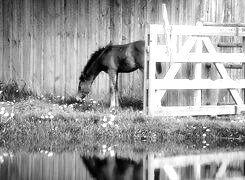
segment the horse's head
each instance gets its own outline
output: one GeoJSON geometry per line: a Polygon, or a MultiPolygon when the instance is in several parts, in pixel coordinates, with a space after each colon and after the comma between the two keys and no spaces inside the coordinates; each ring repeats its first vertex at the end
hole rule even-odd
{"type": "Polygon", "coordinates": [[[82,72],[79,79],[78,94],[79,97],[83,99],[84,98],[88,95],[91,89],[91,83],[90,81],[86,79],[86,75],[82,72]]]}

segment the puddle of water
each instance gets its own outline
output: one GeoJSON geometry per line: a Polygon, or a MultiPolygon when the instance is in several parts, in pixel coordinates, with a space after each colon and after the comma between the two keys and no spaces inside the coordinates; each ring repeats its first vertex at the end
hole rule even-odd
{"type": "Polygon", "coordinates": [[[163,153],[150,153],[142,155],[134,159],[130,159],[127,157],[120,157],[116,154],[99,155],[87,156],[83,155],[76,151],[72,152],[56,153],[46,151],[42,151],[37,153],[30,153],[20,152],[15,154],[9,153],[0,153],[0,179],[3,180],[90,180],[94,179],[109,180],[173,180],[182,179],[186,180],[203,179],[245,179],[245,151],[222,152],[184,155],[167,156],[163,153]]]}

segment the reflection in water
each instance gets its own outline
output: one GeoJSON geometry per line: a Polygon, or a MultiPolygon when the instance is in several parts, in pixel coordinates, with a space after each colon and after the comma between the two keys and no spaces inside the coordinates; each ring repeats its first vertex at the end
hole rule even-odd
{"type": "Polygon", "coordinates": [[[127,158],[119,158],[118,156],[108,157],[104,157],[94,156],[90,157],[82,156],[77,152],[71,153],[62,153],[58,154],[42,153],[18,153],[14,155],[4,153],[0,154],[0,180],[71,180],[90,180],[94,179],[107,180],[128,180],[132,179],[137,180],[154,180],[191,179],[245,179],[245,152],[233,152],[195,155],[177,156],[164,157],[164,156],[156,154],[148,154],[139,161],[131,160],[127,158]]]}
{"type": "Polygon", "coordinates": [[[228,152],[226,153],[222,153],[191,155],[184,156],[166,157],[161,157],[153,154],[149,155],[147,159],[148,175],[149,180],[159,179],[163,180],[168,179],[170,180],[175,179],[184,179],[188,180],[203,179],[245,179],[245,152],[228,152]]]}
{"type": "Polygon", "coordinates": [[[103,158],[101,159],[95,156],[93,157],[82,157],[84,163],[91,174],[95,179],[102,180],[143,180],[143,161],[140,161],[139,163],[129,159],[114,157],[103,158]]]}

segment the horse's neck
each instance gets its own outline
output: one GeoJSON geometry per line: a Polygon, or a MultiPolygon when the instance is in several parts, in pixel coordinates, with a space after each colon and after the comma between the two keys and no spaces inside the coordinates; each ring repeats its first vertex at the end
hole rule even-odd
{"type": "Polygon", "coordinates": [[[92,83],[93,83],[93,82],[98,75],[101,71],[98,67],[97,64],[93,63],[92,65],[93,66],[89,68],[86,73],[86,80],[92,83]]]}

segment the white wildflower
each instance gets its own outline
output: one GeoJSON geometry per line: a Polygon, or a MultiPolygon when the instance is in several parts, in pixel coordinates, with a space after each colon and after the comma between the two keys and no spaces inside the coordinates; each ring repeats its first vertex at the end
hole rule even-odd
{"type": "Polygon", "coordinates": [[[116,151],[112,150],[110,152],[111,157],[114,157],[115,156],[115,152],[116,151]]]}
{"type": "Polygon", "coordinates": [[[4,113],[4,111],[0,111],[0,114],[3,115],[4,113]]]}
{"type": "Polygon", "coordinates": [[[9,116],[9,113],[7,112],[2,116],[7,117],[9,116]]]}
{"type": "Polygon", "coordinates": [[[13,153],[11,153],[9,154],[10,158],[13,158],[14,154],[13,156],[13,153]]]}
{"type": "Polygon", "coordinates": [[[0,162],[1,164],[5,161],[4,160],[3,156],[0,156],[0,162]]]}
{"type": "Polygon", "coordinates": [[[211,130],[210,129],[206,129],[206,132],[210,132],[211,130]]]}
{"type": "Polygon", "coordinates": [[[53,156],[53,152],[49,152],[48,155],[48,157],[52,157],[53,156]]]}
{"type": "Polygon", "coordinates": [[[4,91],[0,91],[0,95],[2,92],[4,91]]]}
{"type": "Polygon", "coordinates": [[[106,128],[107,126],[106,122],[105,124],[104,122],[102,125],[103,128],[106,128]]]}
{"type": "Polygon", "coordinates": [[[206,134],[204,132],[203,137],[206,137],[206,134]]]}
{"type": "Polygon", "coordinates": [[[5,108],[3,107],[1,107],[1,111],[5,111],[5,108]]]}
{"type": "Polygon", "coordinates": [[[107,122],[107,119],[105,115],[103,118],[103,122],[107,122]]]}
{"type": "Polygon", "coordinates": [[[44,115],[41,115],[41,119],[44,119],[45,118],[44,115]]]}
{"type": "Polygon", "coordinates": [[[114,122],[110,121],[107,123],[112,126],[114,124],[112,123],[114,122]]]}
{"type": "Polygon", "coordinates": [[[102,148],[105,149],[107,148],[107,145],[102,145],[102,148]]]}
{"type": "Polygon", "coordinates": [[[14,117],[14,113],[11,113],[10,117],[11,116],[12,119],[14,117]]]}
{"type": "Polygon", "coordinates": [[[109,146],[108,151],[111,151],[112,149],[112,147],[110,147],[109,146]]]}
{"type": "Polygon", "coordinates": [[[51,114],[51,112],[48,112],[49,117],[51,114]]]}
{"type": "Polygon", "coordinates": [[[4,158],[5,157],[8,156],[8,153],[3,153],[4,158]]]}
{"type": "Polygon", "coordinates": [[[115,115],[111,114],[110,119],[112,121],[116,120],[115,119],[115,115]]]}

